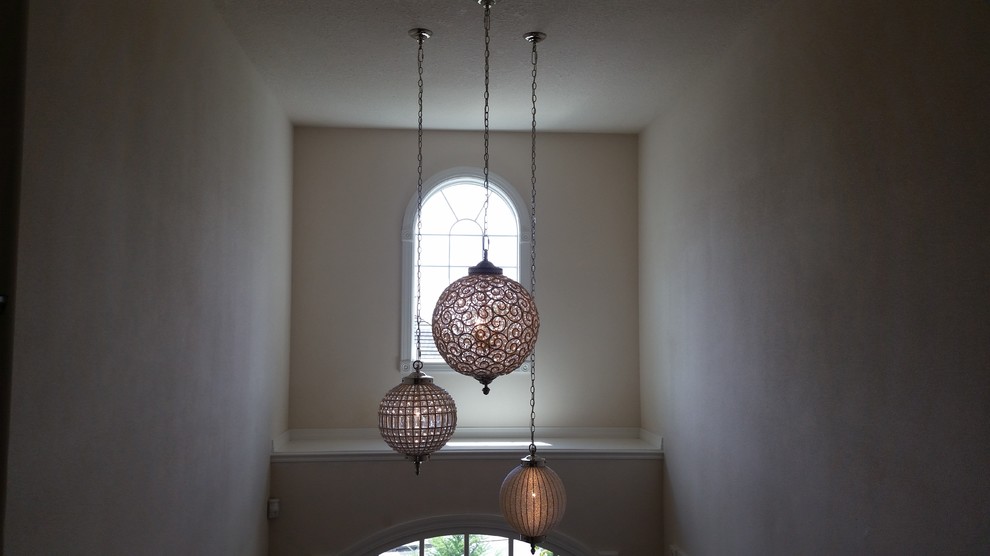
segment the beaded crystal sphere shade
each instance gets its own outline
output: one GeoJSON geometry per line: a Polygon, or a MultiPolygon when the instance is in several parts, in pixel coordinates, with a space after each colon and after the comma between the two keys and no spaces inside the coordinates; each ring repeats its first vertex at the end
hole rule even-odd
{"type": "Polygon", "coordinates": [[[404,378],[400,384],[388,391],[380,403],[378,414],[379,429],[382,437],[388,446],[414,462],[418,476],[422,462],[428,460],[430,455],[444,446],[452,436],[456,428],[457,415],[455,402],[448,392],[433,383],[433,378],[419,371],[423,363],[416,361],[420,365],[414,372],[404,378]]]}
{"type": "Polygon", "coordinates": [[[475,378],[482,384],[484,394],[490,393],[489,384],[496,378],[510,373],[520,367],[534,350],[538,335],[540,320],[533,296],[517,282],[503,275],[502,270],[488,261],[486,257],[479,265],[470,268],[467,276],[455,281],[444,290],[436,304],[432,320],[432,331],[435,344],[444,361],[456,372],[475,378]]]}
{"type": "Polygon", "coordinates": [[[545,459],[530,455],[522,459],[522,463],[514,469],[505,477],[500,490],[500,510],[508,524],[521,535],[522,540],[531,544],[534,554],[536,544],[543,541],[547,533],[558,525],[564,515],[566,507],[566,494],[562,481],[554,471],[546,466],[545,459]]]}

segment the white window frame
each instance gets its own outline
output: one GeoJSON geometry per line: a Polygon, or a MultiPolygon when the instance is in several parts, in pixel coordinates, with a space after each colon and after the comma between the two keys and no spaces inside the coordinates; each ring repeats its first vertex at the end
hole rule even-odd
{"type": "MultiPolygon", "coordinates": [[[[405,374],[412,370],[412,352],[414,340],[413,328],[415,295],[413,283],[414,279],[414,253],[416,242],[417,195],[413,194],[403,217],[401,232],[401,311],[400,350],[398,371],[405,374]]],[[[529,291],[531,267],[528,261],[530,250],[531,227],[529,203],[525,202],[518,192],[509,182],[489,170],[489,187],[492,194],[501,196],[516,213],[519,229],[519,241],[518,258],[515,265],[519,270],[519,283],[529,291]]],[[[484,185],[484,173],[480,167],[455,167],[438,173],[423,182],[423,200],[427,199],[435,190],[454,183],[469,182],[484,185]]],[[[423,371],[428,374],[454,372],[445,362],[424,362],[423,371]]],[[[517,370],[528,376],[530,364],[528,360],[517,370]]],[[[499,264],[497,254],[493,253],[494,263],[499,264]]],[[[430,329],[425,329],[422,334],[431,334],[430,329]]],[[[431,315],[422,315],[428,320],[431,315]]]]}
{"type": "MultiPolygon", "coordinates": [[[[446,533],[438,535],[422,535],[416,539],[412,539],[407,542],[403,542],[387,550],[391,551],[396,548],[400,548],[418,542],[418,552],[409,552],[407,556],[427,556],[426,547],[426,542],[438,537],[461,537],[464,547],[462,556],[470,556],[470,537],[475,536],[482,536],[493,537],[500,541],[507,541],[506,545],[508,549],[508,556],[527,556],[531,554],[531,547],[524,541],[520,540],[518,535],[505,535],[507,534],[494,535],[489,533],[467,532],[463,533],[459,531],[452,533],[446,533]]],[[[563,556],[562,554],[554,552],[547,548],[540,546],[541,549],[550,552],[552,556],[563,556]]]]}

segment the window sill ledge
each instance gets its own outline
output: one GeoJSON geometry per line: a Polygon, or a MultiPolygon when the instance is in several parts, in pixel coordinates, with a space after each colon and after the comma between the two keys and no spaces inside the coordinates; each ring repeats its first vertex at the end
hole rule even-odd
{"type": "MultiPolygon", "coordinates": [[[[582,460],[605,459],[663,459],[662,439],[643,430],[632,428],[539,428],[537,432],[537,447],[540,454],[551,460],[576,459],[582,460]]],[[[377,429],[295,429],[282,434],[274,441],[271,456],[271,463],[326,461],[359,461],[390,460],[402,458],[382,441],[377,429]]],[[[509,454],[525,455],[528,449],[529,428],[461,428],[446,446],[431,456],[433,460],[481,459],[502,458],[509,454]]]]}

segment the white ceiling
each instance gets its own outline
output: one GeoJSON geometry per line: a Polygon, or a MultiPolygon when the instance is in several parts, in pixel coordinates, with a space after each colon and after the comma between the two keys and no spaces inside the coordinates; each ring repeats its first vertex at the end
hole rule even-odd
{"type": "MultiPolygon", "coordinates": [[[[217,8],[294,123],[343,127],[416,128],[416,42],[406,34],[411,27],[426,27],[435,33],[425,44],[424,126],[431,129],[481,129],[483,118],[483,9],[476,0],[213,0],[217,8]]],[[[491,126],[498,131],[530,129],[530,44],[522,37],[528,31],[542,31],[549,36],[539,45],[538,122],[540,131],[638,132],[668,107],[681,88],[770,0],[499,0],[492,9],[491,72],[491,126]]]]}

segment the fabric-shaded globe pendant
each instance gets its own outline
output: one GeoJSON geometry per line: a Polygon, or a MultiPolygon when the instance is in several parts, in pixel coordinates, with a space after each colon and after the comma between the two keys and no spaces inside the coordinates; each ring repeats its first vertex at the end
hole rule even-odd
{"type": "Polygon", "coordinates": [[[446,390],[434,384],[433,378],[421,372],[422,363],[417,360],[414,364],[414,372],[403,378],[401,384],[388,391],[380,403],[378,415],[380,433],[387,445],[413,462],[418,476],[422,462],[428,460],[431,454],[440,449],[450,440],[456,428],[457,412],[454,400],[446,390]]]}
{"type": "Polygon", "coordinates": [[[521,535],[521,540],[531,544],[532,552],[535,553],[536,545],[544,540],[548,532],[558,525],[563,517],[566,509],[566,494],[562,481],[554,471],[546,466],[545,459],[530,455],[522,459],[522,463],[511,471],[503,481],[500,491],[500,510],[509,525],[521,535]]]}
{"type": "Polygon", "coordinates": [[[432,333],[437,350],[443,359],[453,370],[476,379],[484,386],[483,391],[487,395],[490,390],[488,386],[495,378],[508,374],[520,367],[534,350],[539,330],[539,315],[532,295],[517,282],[505,276],[500,268],[488,261],[486,253],[483,261],[469,269],[468,275],[453,282],[444,290],[436,304],[432,320],[432,333]]]}

